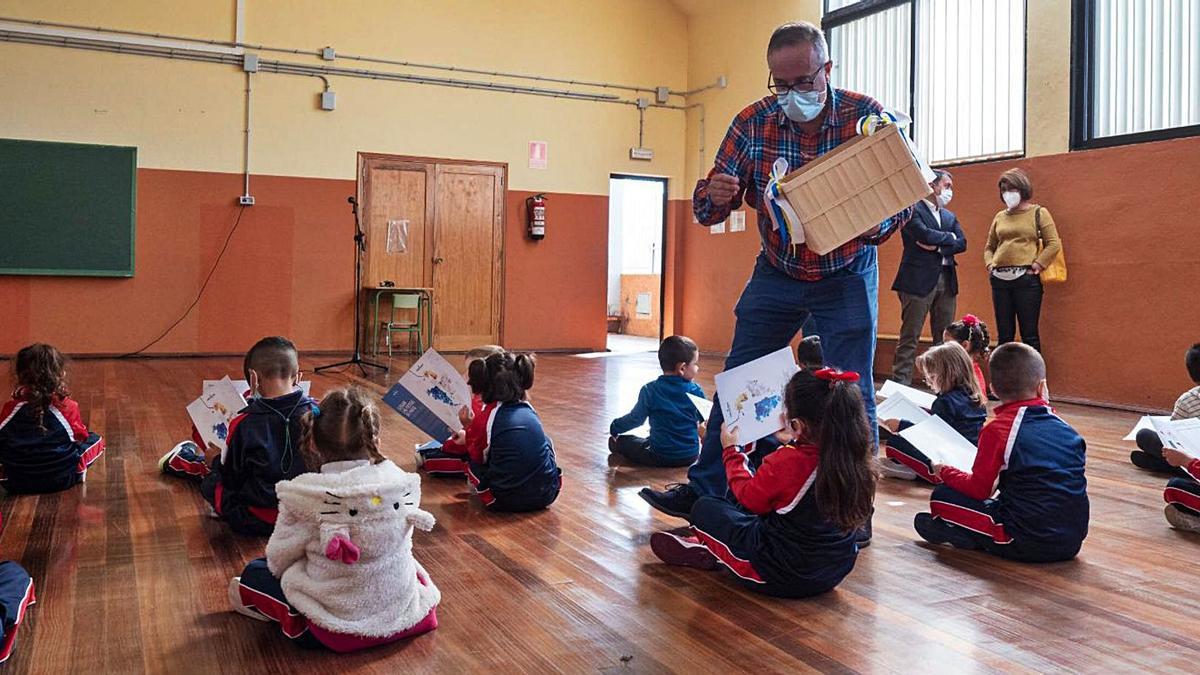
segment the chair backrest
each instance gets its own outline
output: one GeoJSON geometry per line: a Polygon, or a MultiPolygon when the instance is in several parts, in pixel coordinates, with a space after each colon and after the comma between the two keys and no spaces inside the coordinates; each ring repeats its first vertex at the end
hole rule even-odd
{"type": "Polygon", "coordinates": [[[397,293],[392,295],[393,305],[393,309],[419,309],[420,296],[416,294],[408,293],[403,294],[397,293]]]}

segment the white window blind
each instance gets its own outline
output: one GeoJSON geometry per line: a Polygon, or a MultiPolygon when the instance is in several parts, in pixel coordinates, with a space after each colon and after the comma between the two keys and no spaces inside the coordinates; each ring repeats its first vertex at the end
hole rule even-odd
{"type": "Polygon", "coordinates": [[[905,4],[832,28],[828,36],[833,64],[832,81],[835,86],[867,94],[878,100],[886,107],[906,112],[910,109],[911,39],[911,5],[905,4]]]}
{"type": "MultiPolygon", "coordinates": [[[[834,85],[872,95],[886,107],[914,113],[913,139],[925,158],[937,164],[1018,155],[1024,152],[1025,84],[1025,0],[913,0],[886,10],[868,13],[828,28],[834,85]],[[916,63],[912,61],[913,11],[915,11],[916,63]]],[[[852,11],[856,3],[839,0],[829,0],[827,11],[845,8],[852,11]]]]}
{"type": "Polygon", "coordinates": [[[1094,12],[1092,63],[1092,137],[1098,138],[1200,124],[1200,0],[1097,0],[1094,12]]]}
{"type": "Polygon", "coordinates": [[[949,162],[1021,154],[1024,146],[1025,82],[1025,0],[918,0],[918,36],[914,140],[924,157],[933,162],[949,162]]]}

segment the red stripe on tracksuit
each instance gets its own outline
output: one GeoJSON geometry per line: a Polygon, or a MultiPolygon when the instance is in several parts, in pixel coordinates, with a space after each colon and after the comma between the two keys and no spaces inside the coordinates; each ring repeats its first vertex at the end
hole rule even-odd
{"type": "Polygon", "coordinates": [[[467,469],[467,463],[465,459],[449,458],[426,458],[422,464],[422,468],[429,473],[440,473],[463,474],[467,469]]]}
{"type": "Polygon", "coordinates": [[[741,559],[734,555],[727,545],[701,530],[694,527],[692,528],[700,542],[717,557],[719,561],[727,567],[735,574],[744,579],[758,583],[765,583],[749,561],[741,559]]]}
{"type": "Polygon", "coordinates": [[[890,445],[885,445],[885,456],[898,462],[915,472],[919,477],[928,482],[934,484],[941,484],[942,480],[939,475],[932,474],[925,463],[909,456],[898,449],[890,445]]]}
{"type": "Polygon", "coordinates": [[[30,578],[27,589],[19,607],[17,615],[13,624],[12,628],[5,637],[2,645],[0,645],[0,663],[4,663],[11,656],[19,627],[23,620],[25,614],[28,607],[36,603],[35,588],[32,580],[30,578]]]}
{"type": "Polygon", "coordinates": [[[1164,501],[1168,504],[1180,505],[1188,508],[1196,512],[1200,513],[1200,496],[1179,488],[1173,487],[1167,487],[1163,493],[1164,501]]]}
{"type": "Polygon", "coordinates": [[[175,453],[168,462],[168,466],[172,469],[190,475],[203,477],[208,475],[211,471],[210,467],[203,461],[195,462],[187,460],[175,453]]]}
{"type": "Polygon", "coordinates": [[[980,534],[991,537],[997,544],[1006,544],[1011,543],[1012,539],[1005,531],[1003,525],[995,522],[989,514],[959,505],[941,501],[931,501],[930,508],[932,515],[980,534]]]}
{"type": "Polygon", "coordinates": [[[82,474],[86,474],[87,469],[103,454],[106,447],[105,440],[99,437],[95,443],[83,450],[79,460],[78,471],[82,474]]]}
{"type": "Polygon", "coordinates": [[[279,624],[282,632],[289,638],[296,638],[302,635],[309,627],[307,619],[302,615],[293,611],[289,605],[271,596],[239,583],[239,595],[242,605],[255,610],[279,624]]]}

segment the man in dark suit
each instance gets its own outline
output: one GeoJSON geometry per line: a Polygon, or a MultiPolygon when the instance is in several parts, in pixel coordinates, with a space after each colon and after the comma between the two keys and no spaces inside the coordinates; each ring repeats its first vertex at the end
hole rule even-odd
{"type": "Polygon", "coordinates": [[[928,315],[934,344],[941,344],[944,329],[955,320],[958,286],[954,256],[966,250],[967,243],[961,227],[954,214],[945,208],[952,196],[953,178],[947,171],[935,171],[936,177],[931,184],[932,196],[915,206],[910,222],[901,230],[904,248],[902,258],[892,289],[898,292],[902,307],[902,323],[893,366],[892,379],[903,384],[910,384],[922,327],[928,315]]]}

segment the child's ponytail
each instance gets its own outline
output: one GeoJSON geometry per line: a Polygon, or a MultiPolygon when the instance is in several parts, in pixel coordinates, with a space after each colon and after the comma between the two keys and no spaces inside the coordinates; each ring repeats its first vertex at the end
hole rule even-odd
{"type": "Polygon", "coordinates": [[[804,422],[811,431],[810,441],[815,441],[818,447],[819,463],[814,483],[815,495],[822,515],[846,533],[858,529],[869,519],[873,506],[876,472],[872,455],[873,441],[860,390],[857,385],[858,375],[824,367],[815,371],[802,370],[794,375],[788,385],[785,396],[788,417],[804,422]]]}
{"type": "Polygon", "coordinates": [[[973,314],[967,314],[960,320],[949,325],[945,330],[955,341],[967,343],[967,351],[976,360],[985,361],[990,351],[990,335],[987,325],[973,314]]]}
{"type": "Polygon", "coordinates": [[[481,395],[484,403],[511,403],[525,400],[527,391],[533,385],[536,360],[532,354],[523,354],[515,355],[510,352],[489,356],[484,363],[485,371],[483,378],[481,395]]]}

